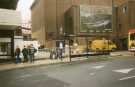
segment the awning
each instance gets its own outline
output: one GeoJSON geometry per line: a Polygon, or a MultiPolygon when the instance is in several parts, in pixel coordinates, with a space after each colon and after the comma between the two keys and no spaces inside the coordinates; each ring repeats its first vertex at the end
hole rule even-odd
{"type": "Polygon", "coordinates": [[[19,28],[19,26],[11,25],[0,25],[0,30],[14,30],[18,28],[19,28]]]}

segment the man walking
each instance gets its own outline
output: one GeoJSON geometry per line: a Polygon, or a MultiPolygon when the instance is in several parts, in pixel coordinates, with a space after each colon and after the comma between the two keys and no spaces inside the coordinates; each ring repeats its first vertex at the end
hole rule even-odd
{"type": "Polygon", "coordinates": [[[22,52],[24,59],[23,63],[24,62],[28,62],[28,50],[25,45],[23,49],[22,48],[22,52]]]}
{"type": "Polygon", "coordinates": [[[37,50],[34,48],[32,44],[28,47],[28,49],[29,59],[31,63],[34,63],[34,54],[35,54],[37,50]]]}

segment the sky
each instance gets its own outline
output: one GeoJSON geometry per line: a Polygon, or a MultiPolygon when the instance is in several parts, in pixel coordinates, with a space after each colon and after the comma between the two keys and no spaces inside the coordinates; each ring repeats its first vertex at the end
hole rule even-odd
{"type": "Polygon", "coordinates": [[[22,19],[22,23],[26,23],[30,21],[31,21],[31,15],[30,8],[34,0],[19,0],[17,8],[18,9],[16,10],[21,12],[22,19]]]}

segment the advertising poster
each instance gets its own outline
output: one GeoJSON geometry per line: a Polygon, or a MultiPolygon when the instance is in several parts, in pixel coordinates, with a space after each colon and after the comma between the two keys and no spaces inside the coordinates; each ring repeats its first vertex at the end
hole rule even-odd
{"type": "Polygon", "coordinates": [[[103,33],[112,32],[112,9],[111,7],[103,6],[94,6],[96,5],[92,6],[84,5],[80,5],[80,32],[83,33],[87,33],[85,32],[90,33],[103,33]]]}

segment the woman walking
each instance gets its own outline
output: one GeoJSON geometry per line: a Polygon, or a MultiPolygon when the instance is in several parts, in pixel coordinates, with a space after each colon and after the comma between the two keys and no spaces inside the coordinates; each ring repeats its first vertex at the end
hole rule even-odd
{"type": "Polygon", "coordinates": [[[20,53],[20,49],[17,45],[17,47],[15,51],[16,63],[16,64],[21,63],[20,53]]]}

